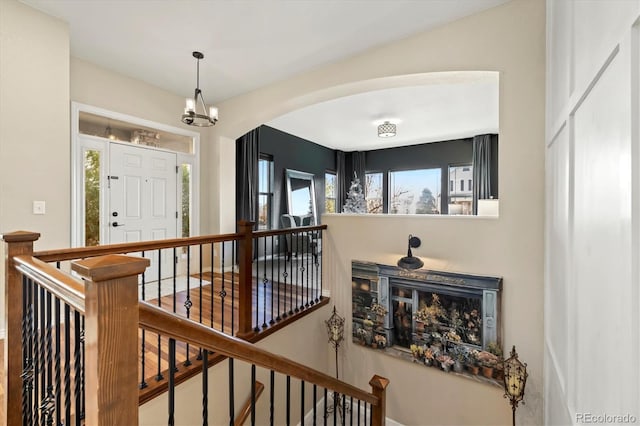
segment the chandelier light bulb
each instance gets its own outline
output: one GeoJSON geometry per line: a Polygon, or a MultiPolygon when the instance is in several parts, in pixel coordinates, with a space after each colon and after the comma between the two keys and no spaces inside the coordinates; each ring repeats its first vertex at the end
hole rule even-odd
{"type": "Polygon", "coordinates": [[[187,98],[186,100],[186,104],[185,113],[189,112],[190,111],[195,111],[195,99],[191,98],[187,98]]]}
{"type": "Polygon", "coordinates": [[[212,105],[209,109],[209,116],[212,120],[217,121],[219,117],[218,116],[218,108],[213,106],[212,105]]]}

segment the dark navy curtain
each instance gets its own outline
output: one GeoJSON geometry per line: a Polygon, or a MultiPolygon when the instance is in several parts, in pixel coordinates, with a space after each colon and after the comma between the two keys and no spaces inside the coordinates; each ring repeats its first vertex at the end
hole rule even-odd
{"type": "Polygon", "coordinates": [[[484,135],[477,135],[473,137],[473,213],[477,215],[478,203],[478,199],[489,199],[493,195],[491,192],[492,184],[491,180],[492,170],[492,140],[497,139],[497,135],[493,134],[486,134],[484,135]]]}
{"type": "Polygon", "coordinates": [[[236,172],[236,197],[237,219],[251,221],[257,224],[258,198],[258,172],[259,150],[259,128],[256,128],[236,140],[237,169],[236,172]]]}

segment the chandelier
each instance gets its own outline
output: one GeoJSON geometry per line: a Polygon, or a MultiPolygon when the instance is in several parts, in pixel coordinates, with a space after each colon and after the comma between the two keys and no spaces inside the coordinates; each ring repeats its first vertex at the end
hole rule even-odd
{"type": "Polygon", "coordinates": [[[199,87],[199,61],[205,57],[201,52],[195,51],[191,54],[197,59],[197,81],[194,96],[193,98],[187,98],[184,113],[181,118],[182,122],[188,125],[200,127],[207,127],[215,125],[218,120],[218,109],[213,106],[209,107],[207,115],[207,107],[202,96],[202,92],[199,87]],[[202,113],[198,113],[198,103],[200,103],[202,113]]]}

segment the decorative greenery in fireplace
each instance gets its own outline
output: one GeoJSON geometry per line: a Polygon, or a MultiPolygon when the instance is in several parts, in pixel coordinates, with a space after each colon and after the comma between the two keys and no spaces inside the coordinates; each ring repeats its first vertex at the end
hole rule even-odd
{"type": "Polygon", "coordinates": [[[497,384],[501,377],[500,306],[501,278],[477,276],[425,270],[407,271],[396,267],[353,261],[352,297],[353,305],[352,336],[355,343],[408,359],[423,365],[476,378],[483,381],[497,384]]]}

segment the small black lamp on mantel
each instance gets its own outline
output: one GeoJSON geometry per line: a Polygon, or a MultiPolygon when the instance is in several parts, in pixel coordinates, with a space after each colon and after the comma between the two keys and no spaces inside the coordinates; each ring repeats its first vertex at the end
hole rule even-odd
{"type": "Polygon", "coordinates": [[[504,386],[505,392],[504,397],[509,399],[512,410],[512,418],[513,426],[515,426],[515,417],[516,409],[520,401],[524,404],[523,400],[526,381],[528,376],[527,369],[527,364],[520,361],[514,345],[510,354],[510,357],[503,362],[504,366],[504,386]]]}
{"type": "Polygon", "coordinates": [[[424,266],[424,262],[420,258],[412,256],[412,248],[418,248],[421,244],[421,240],[417,237],[409,235],[408,240],[408,249],[406,257],[402,257],[397,263],[398,267],[411,270],[420,268],[424,266]]]}

